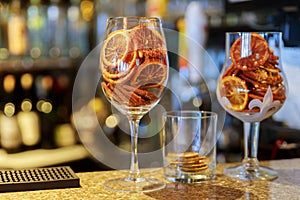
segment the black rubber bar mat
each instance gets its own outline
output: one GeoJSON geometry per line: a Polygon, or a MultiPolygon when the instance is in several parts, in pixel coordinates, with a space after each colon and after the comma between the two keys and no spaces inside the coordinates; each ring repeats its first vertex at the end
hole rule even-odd
{"type": "Polygon", "coordinates": [[[55,167],[39,168],[29,169],[7,170],[0,170],[0,192],[26,191],[31,190],[55,189],[64,188],[69,188],[80,187],[80,181],[71,168],[67,166],[60,167],[55,167]]]}

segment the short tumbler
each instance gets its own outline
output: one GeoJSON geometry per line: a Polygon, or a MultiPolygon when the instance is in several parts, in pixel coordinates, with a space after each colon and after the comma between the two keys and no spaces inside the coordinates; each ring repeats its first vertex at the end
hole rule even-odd
{"type": "Polygon", "coordinates": [[[216,173],[216,139],[217,113],[206,111],[170,111],[163,113],[163,125],[164,125],[162,137],[164,162],[164,174],[166,179],[171,182],[192,183],[197,183],[205,181],[209,181],[215,179],[216,173]]]}

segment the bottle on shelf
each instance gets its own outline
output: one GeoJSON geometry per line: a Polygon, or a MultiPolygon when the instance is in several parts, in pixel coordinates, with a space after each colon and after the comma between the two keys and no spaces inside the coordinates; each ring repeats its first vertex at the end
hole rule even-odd
{"type": "Polygon", "coordinates": [[[71,78],[70,74],[67,72],[58,74],[54,73],[52,74],[53,78],[53,84],[52,95],[53,105],[56,118],[56,122],[54,132],[54,141],[56,146],[59,147],[68,146],[76,144],[77,140],[74,127],[70,123],[71,110],[72,110],[71,104],[72,98],[71,100],[72,95],[71,93],[72,89],[71,78]],[[66,98],[61,98],[62,95],[66,98]]]}
{"type": "Polygon", "coordinates": [[[21,110],[17,115],[17,120],[20,130],[22,141],[22,143],[25,147],[25,149],[33,149],[38,148],[39,143],[41,138],[40,129],[39,118],[38,114],[34,111],[32,109],[32,102],[28,99],[24,99],[21,105],[21,110]]]}
{"type": "Polygon", "coordinates": [[[17,111],[14,103],[12,102],[15,102],[15,97],[14,93],[17,86],[16,85],[16,80],[15,76],[11,74],[8,74],[3,77],[3,82],[2,82],[5,95],[4,93],[2,101],[4,104],[1,114],[0,112],[0,135],[1,147],[7,151],[9,153],[16,153],[20,151],[21,151],[22,143],[20,130],[17,122],[16,115],[17,111]]]}
{"type": "Polygon", "coordinates": [[[1,147],[6,150],[7,153],[16,153],[21,151],[22,144],[21,135],[17,120],[15,114],[15,105],[11,102],[9,102],[5,104],[3,113],[1,113],[0,120],[0,127],[1,143],[1,147]]]}
{"type": "Polygon", "coordinates": [[[24,56],[27,52],[27,45],[28,47],[27,40],[27,31],[26,18],[24,14],[23,10],[21,6],[21,1],[19,0],[12,0],[10,4],[10,11],[8,19],[8,44],[9,52],[11,56],[24,56]]]}
{"type": "Polygon", "coordinates": [[[106,21],[108,19],[109,15],[110,14],[106,12],[109,10],[105,9],[105,4],[103,5],[102,1],[96,1],[95,6],[95,17],[93,27],[95,37],[93,43],[94,41],[94,45],[96,45],[100,43],[104,34],[106,21]]]}
{"type": "Polygon", "coordinates": [[[34,109],[33,105],[35,105],[36,100],[35,93],[33,85],[34,81],[34,76],[30,73],[25,73],[20,76],[20,81],[21,91],[18,93],[20,94],[19,99],[23,99],[20,102],[20,110],[17,115],[18,125],[19,125],[22,138],[22,143],[24,146],[24,150],[33,149],[39,148],[40,144],[41,137],[40,128],[40,121],[39,116],[35,110],[34,109]]]}
{"type": "Polygon", "coordinates": [[[8,50],[8,42],[7,44],[8,38],[7,26],[8,10],[8,4],[5,2],[0,2],[0,60],[2,60],[7,59],[9,55],[8,50]]]}
{"type": "Polygon", "coordinates": [[[71,4],[68,8],[67,12],[68,34],[68,41],[69,57],[73,58],[77,58],[85,55],[88,53],[89,45],[89,31],[88,27],[89,25],[87,21],[83,19],[83,9],[81,9],[81,1],[79,0],[71,0],[71,4]]]}
{"type": "Polygon", "coordinates": [[[49,56],[52,58],[56,58],[64,56],[68,55],[67,54],[67,24],[66,11],[65,6],[63,6],[60,2],[60,0],[50,0],[50,4],[47,9],[47,29],[52,31],[47,32],[48,45],[49,49],[49,56]]]}
{"type": "Polygon", "coordinates": [[[41,4],[41,0],[30,0],[30,4],[27,9],[27,20],[29,47],[29,53],[31,57],[35,59],[40,57],[43,56],[47,55],[47,37],[45,37],[47,34],[47,20],[46,9],[45,5],[41,4]]]}
{"type": "Polygon", "coordinates": [[[54,135],[54,130],[57,116],[53,109],[54,108],[52,99],[52,94],[51,92],[53,88],[53,78],[51,75],[45,74],[41,74],[43,75],[38,75],[35,79],[35,87],[36,91],[37,101],[36,105],[38,113],[40,117],[41,144],[41,148],[49,149],[54,148],[55,148],[54,135]]]}

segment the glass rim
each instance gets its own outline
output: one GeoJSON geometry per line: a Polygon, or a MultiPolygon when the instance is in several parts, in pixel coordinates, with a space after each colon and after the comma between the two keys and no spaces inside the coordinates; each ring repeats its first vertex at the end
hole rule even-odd
{"type": "Polygon", "coordinates": [[[282,34],[282,31],[234,31],[232,32],[228,31],[230,32],[225,32],[226,36],[228,34],[236,34],[247,33],[251,33],[264,34],[268,33],[273,34],[282,34]]]}
{"type": "Polygon", "coordinates": [[[149,17],[145,16],[116,16],[114,17],[110,17],[106,20],[110,21],[113,20],[117,21],[125,19],[133,19],[137,20],[150,21],[156,21],[161,22],[161,18],[159,17],[153,16],[149,17]]]}
{"type": "Polygon", "coordinates": [[[186,110],[174,110],[170,111],[167,111],[163,112],[163,116],[167,118],[217,118],[217,113],[212,111],[206,111],[186,110]]]}

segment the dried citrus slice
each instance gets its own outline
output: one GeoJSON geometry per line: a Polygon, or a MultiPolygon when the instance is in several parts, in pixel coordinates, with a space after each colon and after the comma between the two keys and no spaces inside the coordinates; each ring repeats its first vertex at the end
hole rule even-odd
{"type": "Polygon", "coordinates": [[[235,66],[243,70],[254,70],[261,65],[262,65],[268,60],[269,56],[269,49],[267,41],[261,36],[259,34],[253,33],[252,32],[249,45],[251,46],[247,47],[248,41],[243,42],[241,37],[236,40],[231,47],[230,51],[230,55],[235,66]],[[242,55],[241,48],[248,49],[249,47],[249,54],[244,57],[242,57],[242,55]]]}
{"type": "Polygon", "coordinates": [[[117,65],[118,66],[112,67],[113,66],[109,67],[107,66],[102,63],[101,68],[103,77],[107,82],[114,83],[114,84],[123,82],[129,79],[131,76],[134,70],[135,63],[137,56],[137,52],[135,51],[131,51],[133,52],[128,52],[124,60],[125,61],[122,61],[120,60],[117,65]]]}
{"type": "Polygon", "coordinates": [[[131,84],[137,87],[150,86],[159,86],[163,85],[168,75],[168,73],[167,66],[162,63],[155,61],[149,62],[151,61],[147,62],[146,62],[141,65],[137,67],[136,72],[131,82],[133,83],[131,84]]]}
{"type": "Polygon", "coordinates": [[[231,109],[235,111],[242,111],[246,106],[248,102],[248,92],[246,84],[243,80],[237,77],[231,76],[225,76],[221,81],[219,88],[221,96],[225,97],[230,101],[231,105],[225,105],[230,109],[231,109]]]}
{"type": "Polygon", "coordinates": [[[135,44],[137,49],[153,49],[162,48],[166,49],[166,46],[161,34],[157,31],[153,29],[148,28],[144,26],[135,26],[130,32],[131,39],[132,39],[135,44]]]}
{"type": "Polygon", "coordinates": [[[129,36],[127,31],[123,30],[118,30],[109,34],[106,40],[104,41],[101,53],[101,57],[103,61],[104,64],[108,66],[116,66],[119,59],[120,60],[124,60],[128,51],[129,43],[130,41],[129,36]]]}
{"type": "Polygon", "coordinates": [[[135,63],[137,54],[132,43],[130,42],[129,31],[125,30],[118,30],[111,33],[104,42],[101,52],[101,61],[100,63],[102,72],[107,78],[116,79],[124,76],[130,72],[135,63]]]}

